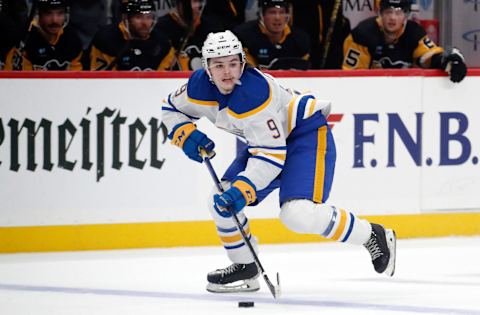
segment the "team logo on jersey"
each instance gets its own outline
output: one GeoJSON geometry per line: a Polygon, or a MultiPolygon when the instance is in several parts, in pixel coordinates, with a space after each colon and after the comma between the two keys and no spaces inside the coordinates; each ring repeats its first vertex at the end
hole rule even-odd
{"type": "Polygon", "coordinates": [[[130,71],[154,71],[154,69],[150,68],[146,67],[148,68],[141,68],[140,66],[136,66],[132,68],[131,67],[130,71]]]}
{"type": "Polygon", "coordinates": [[[267,48],[261,48],[258,53],[259,55],[259,57],[268,58],[269,54],[269,52],[267,48]]]}
{"type": "Polygon", "coordinates": [[[42,47],[43,48],[39,48],[38,51],[39,56],[42,57],[46,55],[46,48],[42,47]]]}
{"type": "Polygon", "coordinates": [[[381,69],[393,68],[395,69],[410,68],[412,64],[409,62],[401,60],[393,60],[388,57],[384,57],[378,60],[374,60],[372,63],[372,68],[381,69]]]}
{"type": "Polygon", "coordinates": [[[473,50],[477,52],[478,46],[480,43],[480,29],[476,29],[478,30],[472,30],[463,34],[462,37],[465,40],[473,44],[473,50]]]}
{"type": "Polygon", "coordinates": [[[43,71],[62,70],[68,70],[70,65],[69,61],[60,62],[60,61],[56,59],[48,60],[45,64],[41,65],[33,65],[33,69],[37,71],[43,71]]]}

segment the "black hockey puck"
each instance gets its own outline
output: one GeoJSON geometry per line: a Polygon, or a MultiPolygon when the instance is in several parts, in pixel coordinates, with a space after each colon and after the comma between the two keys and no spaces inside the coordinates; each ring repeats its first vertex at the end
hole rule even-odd
{"type": "Polygon", "coordinates": [[[252,301],[243,301],[238,303],[238,307],[243,308],[254,307],[254,302],[252,301]]]}

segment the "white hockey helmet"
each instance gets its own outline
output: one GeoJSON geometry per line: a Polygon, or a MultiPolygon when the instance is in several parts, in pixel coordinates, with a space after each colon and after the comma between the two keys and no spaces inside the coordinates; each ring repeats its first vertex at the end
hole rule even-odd
{"type": "Polygon", "coordinates": [[[226,30],[227,31],[214,33],[209,33],[203,45],[202,50],[202,64],[206,71],[210,75],[208,68],[208,59],[218,57],[223,57],[237,54],[241,55],[241,62],[245,64],[246,58],[245,54],[243,50],[242,44],[236,36],[230,31],[226,30]]]}

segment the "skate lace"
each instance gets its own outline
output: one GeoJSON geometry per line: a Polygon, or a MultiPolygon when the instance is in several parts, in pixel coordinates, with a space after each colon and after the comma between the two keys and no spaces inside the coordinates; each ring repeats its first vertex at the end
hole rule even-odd
{"type": "Polygon", "coordinates": [[[372,261],[385,254],[381,251],[381,250],[376,240],[376,236],[374,232],[372,236],[366,244],[365,242],[365,246],[369,252],[372,258],[372,261]]]}
{"type": "Polygon", "coordinates": [[[239,269],[241,265],[237,264],[233,264],[228,267],[220,270],[223,276],[233,273],[239,269]]]}

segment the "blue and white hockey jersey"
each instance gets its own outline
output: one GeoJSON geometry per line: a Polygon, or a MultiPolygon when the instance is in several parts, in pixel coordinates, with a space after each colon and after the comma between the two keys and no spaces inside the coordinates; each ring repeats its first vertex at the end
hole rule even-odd
{"type": "Polygon", "coordinates": [[[278,176],[282,170],[285,162],[287,150],[287,138],[300,121],[308,118],[319,111],[326,117],[330,110],[330,102],[317,99],[311,94],[301,94],[284,88],[272,77],[253,68],[247,68],[242,75],[239,83],[230,94],[224,96],[210,80],[205,70],[201,69],[194,72],[187,83],[175,92],[169,95],[163,104],[163,122],[170,131],[178,124],[196,120],[205,117],[219,128],[245,139],[251,156],[244,171],[238,175],[247,177],[260,190],[268,186],[270,182],[278,176]]]}

